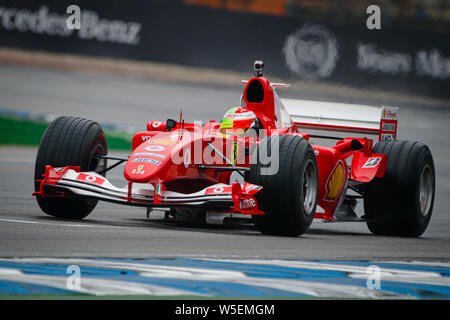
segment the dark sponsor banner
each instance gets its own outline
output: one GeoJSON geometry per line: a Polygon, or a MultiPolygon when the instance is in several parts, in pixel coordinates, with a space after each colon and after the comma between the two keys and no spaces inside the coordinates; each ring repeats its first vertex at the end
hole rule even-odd
{"type": "Polygon", "coordinates": [[[450,42],[445,34],[388,28],[381,20],[381,30],[367,30],[365,19],[360,25],[341,26],[318,24],[292,18],[232,12],[207,8],[188,6],[172,1],[117,0],[103,1],[71,0],[45,1],[26,0],[6,1],[0,0],[0,45],[77,54],[166,62],[194,66],[245,71],[249,70],[252,62],[257,59],[265,60],[266,73],[292,81],[303,79],[340,83],[408,93],[418,93],[441,97],[450,97],[450,42]],[[66,22],[69,15],[65,12],[70,5],[78,5],[82,11],[80,29],[68,30],[66,22]]]}

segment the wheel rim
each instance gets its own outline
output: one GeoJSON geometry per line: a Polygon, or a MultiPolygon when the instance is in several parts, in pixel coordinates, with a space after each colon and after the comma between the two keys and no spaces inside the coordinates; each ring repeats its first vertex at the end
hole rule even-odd
{"type": "Polygon", "coordinates": [[[428,216],[430,209],[434,192],[433,177],[433,173],[430,166],[426,165],[421,172],[419,188],[419,201],[421,213],[424,218],[428,216]]]}
{"type": "Polygon", "coordinates": [[[303,183],[301,197],[302,204],[306,214],[309,215],[313,213],[315,205],[317,193],[317,175],[316,168],[313,161],[309,159],[306,164],[304,168],[303,175],[303,183]]]}

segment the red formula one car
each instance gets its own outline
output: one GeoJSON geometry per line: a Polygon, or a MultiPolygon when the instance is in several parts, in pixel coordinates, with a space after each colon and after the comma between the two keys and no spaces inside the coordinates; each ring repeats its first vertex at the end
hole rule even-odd
{"type": "Polygon", "coordinates": [[[108,156],[106,138],[100,126],[93,121],[71,117],[60,117],[51,123],[43,136],[37,155],[35,171],[35,195],[40,208],[47,214],[61,218],[80,219],[88,215],[100,200],[147,208],[147,212],[165,210],[167,218],[193,217],[211,222],[225,218],[248,217],[262,233],[295,236],[305,233],[314,218],[329,221],[366,221],[371,232],[376,234],[418,237],[424,232],[430,220],[433,207],[435,187],[435,173],[432,155],[428,147],[422,143],[396,140],[398,108],[388,107],[381,108],[299,100],[280,99],[274,89],[288,85],[272,83],[262,75],[263,62],[255,62],[256,75],[246,82],[240,105],[228,110],[221,122],[211,121],[205,124],[171,120],[148,122],[146,131],[137,133],[132,140],[132,154],[126,158],[108,156]],[[106,179],[106,172],[124,161],[126,185],[123,189],[113,185],[106,179]],[[359,200],[364,200],[364,215],[357,216],[355,208],[359,200]],[[310,141],[323,141],[334,141],[331,146],[317,145],[310,141]],[[339,132],[350,132],[356,137],[337,137],[339,132]],[[367,135],[374,135],[379,138],[375,145],[367,135]],[[107,160],[119,161],[108,168],[107,160]],[[333,130],[335,135],[322,134],[333,130]]]}

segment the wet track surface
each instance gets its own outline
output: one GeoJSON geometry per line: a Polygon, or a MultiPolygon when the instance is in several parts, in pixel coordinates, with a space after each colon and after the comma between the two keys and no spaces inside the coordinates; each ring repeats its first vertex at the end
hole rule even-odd
{"type": "MultiPolygon", "coordinates": [[[[429,145],[434,156],[437,177],[435,206],[430,225],[422,237],[416,239],[374,236],[369,231],[364,223],[313,223],[308,232],[301,237],[293,238],[262,236],[252,225],[232,226],[203,226],[161,221],[157,216],[152,219],[146,219],[144,209],[100,203],[91,215],[80,221],[68,221],[47,216],[41,212],[32,196],[34,163],[37,148],[22,148],[0,147],[0,257],[130,257],[139,258],[162,257],[172,257],[316,259],[401,260],[448,260],[450,255],[450,142],[448,138],[450,131],[450,109],[424,108],[419,105],[395,105],[400,107],[399,120],[399,139],[417,140],[429,145]]],[[[178,84],[159,83],[140,79],[126,79],[110,76],[96,76],[3,66],[0,70],[0,108],[65,115],[75,115],[103,122],[123,123],[144,128],[147,120],[164,120],[169,117],[177,119],[180,106],[187,121],[198,120],[220,119],[225,110],[239,103],[240,91],[236,89],[203,88],[178,84]]],[[[114,183],[120,181],[122,175],[120,167],[109,174],[114,183]]],[[[291,98],[302,98],[301,93],[288,92],[291,98]]],[[[361,103],[373,103],[373,101],[357,101],[361,103]]]]}

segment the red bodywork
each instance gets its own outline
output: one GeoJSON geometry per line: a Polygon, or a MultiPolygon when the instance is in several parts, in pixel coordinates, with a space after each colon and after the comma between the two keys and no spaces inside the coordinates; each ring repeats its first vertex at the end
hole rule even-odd
{"type": "MultiPolygon", "coordinates": [[[[71,192],[80,196],[97,197],[103,200],[150,207],[174,207],[195,204],[201,207],[206,203],[195,202],[195,199],[207,199],[214,194],[224,196],[222,209],[234,213],[253,214],[262,214],[254,196],[262,187],[246,183],[229,182],[233,171],[225,169],[233,165],[249,169],[251,161],[251,152],[262,137],[242,137],[224,134],[219,131],[220,122],[212,121],[204,124],[178,122],[173,130],[166,129],[166,121],[150,121],[147,125],[147,130],[136,134],[132,140],[132,151],[124,170],[124,176],[128,183],[127,190],[112,189],[107,181],[98,185],[99,176],[91,173],[89,178],[80,178],[79,168],[68,167],[64,169],[48,167],[38,194],[42,197],[71,195],[71,192]],[[69,181],[64,184],[58,179],[70,169],[72,170],[65,180],[69,181]],[[149,184],[148,189],[133,189],[136,184],[149,184]],[[99,195],[99,187],[110,190],[110,194],[99,195]],[[90,188],[80,191],[82,182],[90,188]]],[[[372,153],[373,139],[346,137],[331,147],[312,145],[316,155],[319,175],[318,208],[315,218],[333,220],[333,214],[342,201],[350,183],[367,183],[375,177],[383,177],[386,166],[386,155],[372,153]]],[[[271,83],[265,77],[254,77],[247,82],[243,94],[243,104],[261,120],[267,135],[298,135],[310,140],[310,134],[299,132],[297,127],[306,123],[295,123],[286,112],[271,83]]],[[[380,132],[389,120],[380,123],[380,132]]],[[[368,134],[375,129],[367,129],[368,134]]],[[[349,126],[347,131],[353,131],[349,126]]]]}

